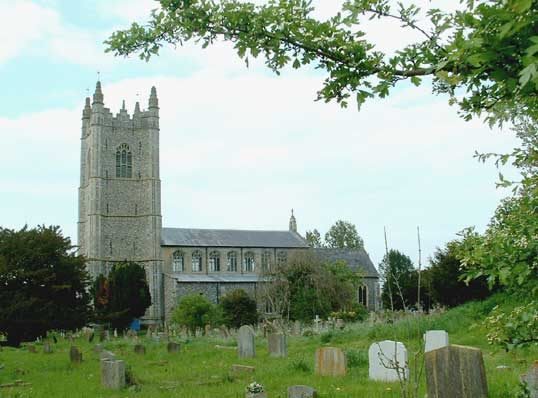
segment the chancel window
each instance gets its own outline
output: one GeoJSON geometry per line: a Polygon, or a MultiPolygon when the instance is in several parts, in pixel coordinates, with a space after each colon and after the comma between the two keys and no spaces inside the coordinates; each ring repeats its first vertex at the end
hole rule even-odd
{"type": "Polygon", "coordinates": [[[367,286],[364,285],[360,285],[357,292],[358,303],[363,305],[363,306],[367,307],[368,301],[368,291],[367,286]]]}
{"type": "Polygon", "coordinates": [[[174,272],[183,272],[184,270],[184,255],[182,251],[178,250],[173,253],[172,270],[174,272]]]}
{"type": "Polygon", "coordinates": [[[220,253],[216,251],[214,251],[210,253],[209,260],[209,268],[210,272],[219,272],[220,270],[220,253]]]}
{"type": "Polygon", "coordinates": [[[271,264],[271,252],[267,251],[265,251],[262,253],[261,262],[262,272],[266,272],[270,270],[271,264]]]}
{"type": "Polygon", "coordinates": [[[197,250],[192,253],[192,271],[195,272],[201,272],[202,270],[202,254],[201,252],[197,250]]]}
{"type": "Polygon", "coordinates": [[[280,251],[277,255],[277,262],[279,266],[283,266],[286,265],[287,261],[287,253],[284,251],[280,251]]]}
{"type": "Polygon", "coordinates": [[[254,254],[251,252],[246,252],[244,256],[244,266],[243,268],[245,272],[253,272],[255,268],[255,261],[254,254]]]}
{"type": "Polygon", "coordinates": [[[116,155],[116,177],[128,178],[132,178],[132,154],[128,145],[126,144],[122,144],[117,148],[116,155]]]}
{"type": "Polygon", "coordinates": [[[232,272],[237,272],[237,256],[236,252],[232,251],[227,253],[227,271],[232,272]]]}

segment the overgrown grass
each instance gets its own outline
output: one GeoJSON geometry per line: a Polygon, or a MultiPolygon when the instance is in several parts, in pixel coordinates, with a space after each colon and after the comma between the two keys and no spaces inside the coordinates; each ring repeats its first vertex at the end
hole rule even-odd
{"type": "MultiPolygon", "coordinates": [[[[73,365],[69,362],[69,342],[62,340],[55,346],[53,354],[42,354],[42,346],[38,345],[38,353],[34,354],[24,349],[5,348],[0,353],[0,363],[6,366],[0,370],[0,384],[21,380],[32,384],[27,387],[0,388],[0,397],[70,398],[75,397],[135,397],[229,398],[244,397],[244,387],[254,379],[264,385],[270,398],[286,398],[286,387],[296,384],[311,385],[317,389],[320,397],[398,398],[398,384],[368,381],[368,365],[367,352],[371,342],[395,338],[405,343],[413,361],[413,352],[419,349],[422,333],[429,329],[446,329],[450,334],[451,343],[476,346],[483,350],[491,398],[513,398],[520,373],[524,373],[538,356],[536,348],[509,353],[488,345],[480,322],[496,304],[507,310],[518,304],[516,297],[505,294],[498,294],[485,301],[470,303],[442,314],[425,317],[415,316],[398,321],[391,325],[384,324],[372,325],[365,323],[349,325],[342,331],[336,330],[321,335],[288,338],[288,358],[272,358],[268,356],[266,340],[257,338],[257,358],[240,361],[235,350],[214,347],[234,345],[234,341],[208,338],[198,338],[183,343],[180,354],[167,354],[165,344],[160,344],[141,338],[142,343],[146,345],[147,354],[143,356],[133,354],[134,343],[119,339],[104,344],[104,349],[112,351],[129,365],[133,379],[138,383],[137,387],[118,392],[108,391],[101,387],[98,354],[94,353],[91,345],[81,338],[74,343],[83,351],[84,359],[83,364],[73,365]],[[314,349],[324,345],[341,347],[347,354],[348,376],[338,378],[314,376],[314,349]],[[231,374],[231,364],[243,364],[257,367],[254,374],[231,374]],[[509,365],[512,371],[496,371],[497,365],[509,365]]],[[[421,389],[421,397],[425,394],[423,379],[421,389]]]]}

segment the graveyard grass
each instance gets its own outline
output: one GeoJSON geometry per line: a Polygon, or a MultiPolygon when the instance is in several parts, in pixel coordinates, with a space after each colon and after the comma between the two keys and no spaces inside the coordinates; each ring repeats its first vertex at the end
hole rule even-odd
{"type": "MultiPolygon", "coordinates": [[[[288,337],[288,358],[273,358],[268,355],[266,338],[256,338],[256,359],[238,359],[237,350],[218,348],[214,345],[228,346],[235,345],[235,339],[225,340],[208,337],[202,337],[182,342],[181,353],[168,354],[165,343],[150,342],[141,336],[140,341],[146,345],[146,355],[138,355],[133,352],[134,343],[120,338],[103,344],[103,349],[113,351],[119,359],[124,359],[138,386],[118,391],[106,390],[101,386],[99,356],[85,338],[80,338],[74,343],[83,353],[83,363],[71,364],[69,360],[70,343],[62,339],[53,348],[53,354],[44,354],[42,345],[37,345],[37,354],[24,349],[4,348],[0,356],[0,384],[21,380],[32,384],[25,387],[0,388],[0,398],[29,397],[43,398],[100,397],[133,397],[232,398],[245,396],[245,386],[254,380],[264,385],[269,397],[286,397],[287,386],[302,384],[316,388],[320,397],[372,397],[399,398],[399,384],[368,381],[368,348],[372,342],[388,339],[396,339],[405,343],[411,362],[418,343],[410,334],[417,334],[417,318],[398,322],[393,325],[349,324],[344,331],[334,331],[321,336],[288,337]],[[314,375],[314,355],[316,348],[323,346],[341,347],[346,353],[348,361],[348,374],[343,377],[319,377],[314,375]],[[255,373],[231,374],[231,364],[247,365],[256,367],[255,373]]],[[[538,357],[537,348],[510,353],[488,345],[481,321],[496,304],[508,308],[516,306],[517,300],[505,294],[498,294],[485,301],[469,303],[440,315],[421,317],[420,325],[421,330],[442,329],[449,331],[451,343],[479,347],[483,351],[490,394],[490,398],[513,397],[518,383],[518,376],[526,371],[538,357]],[[509,365],[513,370],[496,370],[497,365],[509,365]]],[[[422,379],[421,396],[425,394],[425,375],[422,379]]]]}

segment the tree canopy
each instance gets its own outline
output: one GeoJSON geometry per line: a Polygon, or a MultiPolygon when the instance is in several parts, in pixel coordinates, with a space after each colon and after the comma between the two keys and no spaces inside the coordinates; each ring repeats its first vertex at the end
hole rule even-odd
{"type": "Polygon", "coordinates": [[[313,15],[314,8],[309,0],[268,0],[262,5],[236,0],[160,0],[160,8],[153,11],[147,25],[133,23],[130,28],[113,33],[107,41],[108,51],[125,56],[136,53],[145,61],[158,54],[164,44],[179,45],[192,40],[205,48],[219,40],[231,41],[237,53],[248,64],[250,58],[263,57],[268,68],[277,73],[289,65],[295,68],[313,66],[324,71],[327,76],[316,98],[326,101],[334,100],[346,107],[351,96],[355,97],[359,106],[369,98],[386,97],[399,81],[409,81],[419,86],[425,77],[431,77],[432,92],[449,94],[450,103],[457,103],[464,118],[469,119],[474,115],[486,113],[491,123],[511,118],[514,108],[536,118],[538,108],[538,4],[531,0],[460,0],[459,10],[445,12],[433,6],[423,10],[414,3],[407,6],[387,0],[345,0],[340,12],[325,20],[318,20],[313,15]],[[420,39],[409,45],[400,47],[392,56],[381,52],[366,37],[363,22],[367,18],[397,20],[402,27],[419,33],[420,39]]]}
{"type": "Polygon", "coordinates": [[[346,221],[339,220],[333,225],[325,235],[325,242],[324,246],[328,248],[364,249],[364,241],[359,235],[355,226],[352,224],[346,221]]]}
{"type": "Polygon", "coordinates": [[[63,329],[72,330],[83,326],[87,323],[90,312],[90,298],[88,292],[89,277],[85,269],[84,258],[75,254],[70,239],[63,236],[59,226],[39,226],[31,229],[25,227],[18,231],[0,228],[0,331],[7,334],[9,343],[16,345],[21,341],[33,340],[37,337],[45,335],[46,331],[52,329],[63,329]]]}
{"type": "Polygon", "coordinates": [[[143,316],[148,307],[151,305],[151,298],[148,284],[146,278],[146,274],[143,266],[137,263],[131,262],[119,263],[114,265],[108,277],[100,276],[96,278],[93,289],[95,310],[98,320],[111,323],[113,327],[123,329],[127,327],[134,319],[143,316]]]}

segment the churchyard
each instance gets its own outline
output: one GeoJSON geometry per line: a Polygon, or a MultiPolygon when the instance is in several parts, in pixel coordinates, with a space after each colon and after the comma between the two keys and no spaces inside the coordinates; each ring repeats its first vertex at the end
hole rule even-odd
{"type": "MultiPolygon", "coordinates": [[[[319,333],[311,327],[302,327],[302,334],[271,337],[272,356],[268,348],[268,340],[261,329],[256,331],[255,347],[250,347],[251,336],[239,339],[244,330],[225,339],[218,331],[194,338],[182,336],[147,336],[143,333],[136,337],[115,337],[113,332],[102,343],[97,333],[93,338],[83,333],[73,339],[60,336],[55,341],[38,342],[17,348],[5,347],[0,352],[0,397],[181,397],[188,398],[211,397],[244,397],[246,385],[254,381],[264,386],[267,397],[287,397],[288,388],[295,385],[306,385],[314,388],[320,397],[400,397],[399,382],[373,381],[368,356],[372,343],[395,339],[403,343],[407,349],[410,369],[413,374],[415,357],[414,352],[418,349],[417,330],[447,330],[451,344],[470,346],[480,349],[483,355],[490,398],[514,397],[520,374],[526,373],[538,356],[536,350],[525,350],[509,354],[487,343],[481,319],[498,302],[502,303],[506,296],[497,295],[484,302],[469,303],[441,314],[404,318],[393,323],[367,321],[362,323],[344,325],[344,329],[330,328],[319,333]],[[127,375],[127,385],[119,390],[107,388],[102,384],[113,386],[123,366],[127,375]],[[328,347],[340,348],[344,354],[347,370],[339,374],[338,353],[328,347]],[[324,372],[316,366],[316,357],[323,357],[328,367],[324,372]],[[102,379],[102,367],[108,367],[106,376],[102,379]],[[238,339],[242,341],[239,355],[237,345],[238,339]],[[117,361],[123,361],[119,367],[114,365],[117,361]]],[[[420,387],[420,397],[426,394],[426,381],[423,375],[420,387]]],[[[469,377],[477,379],[476,371],[471,371],[469,377]]]]}

